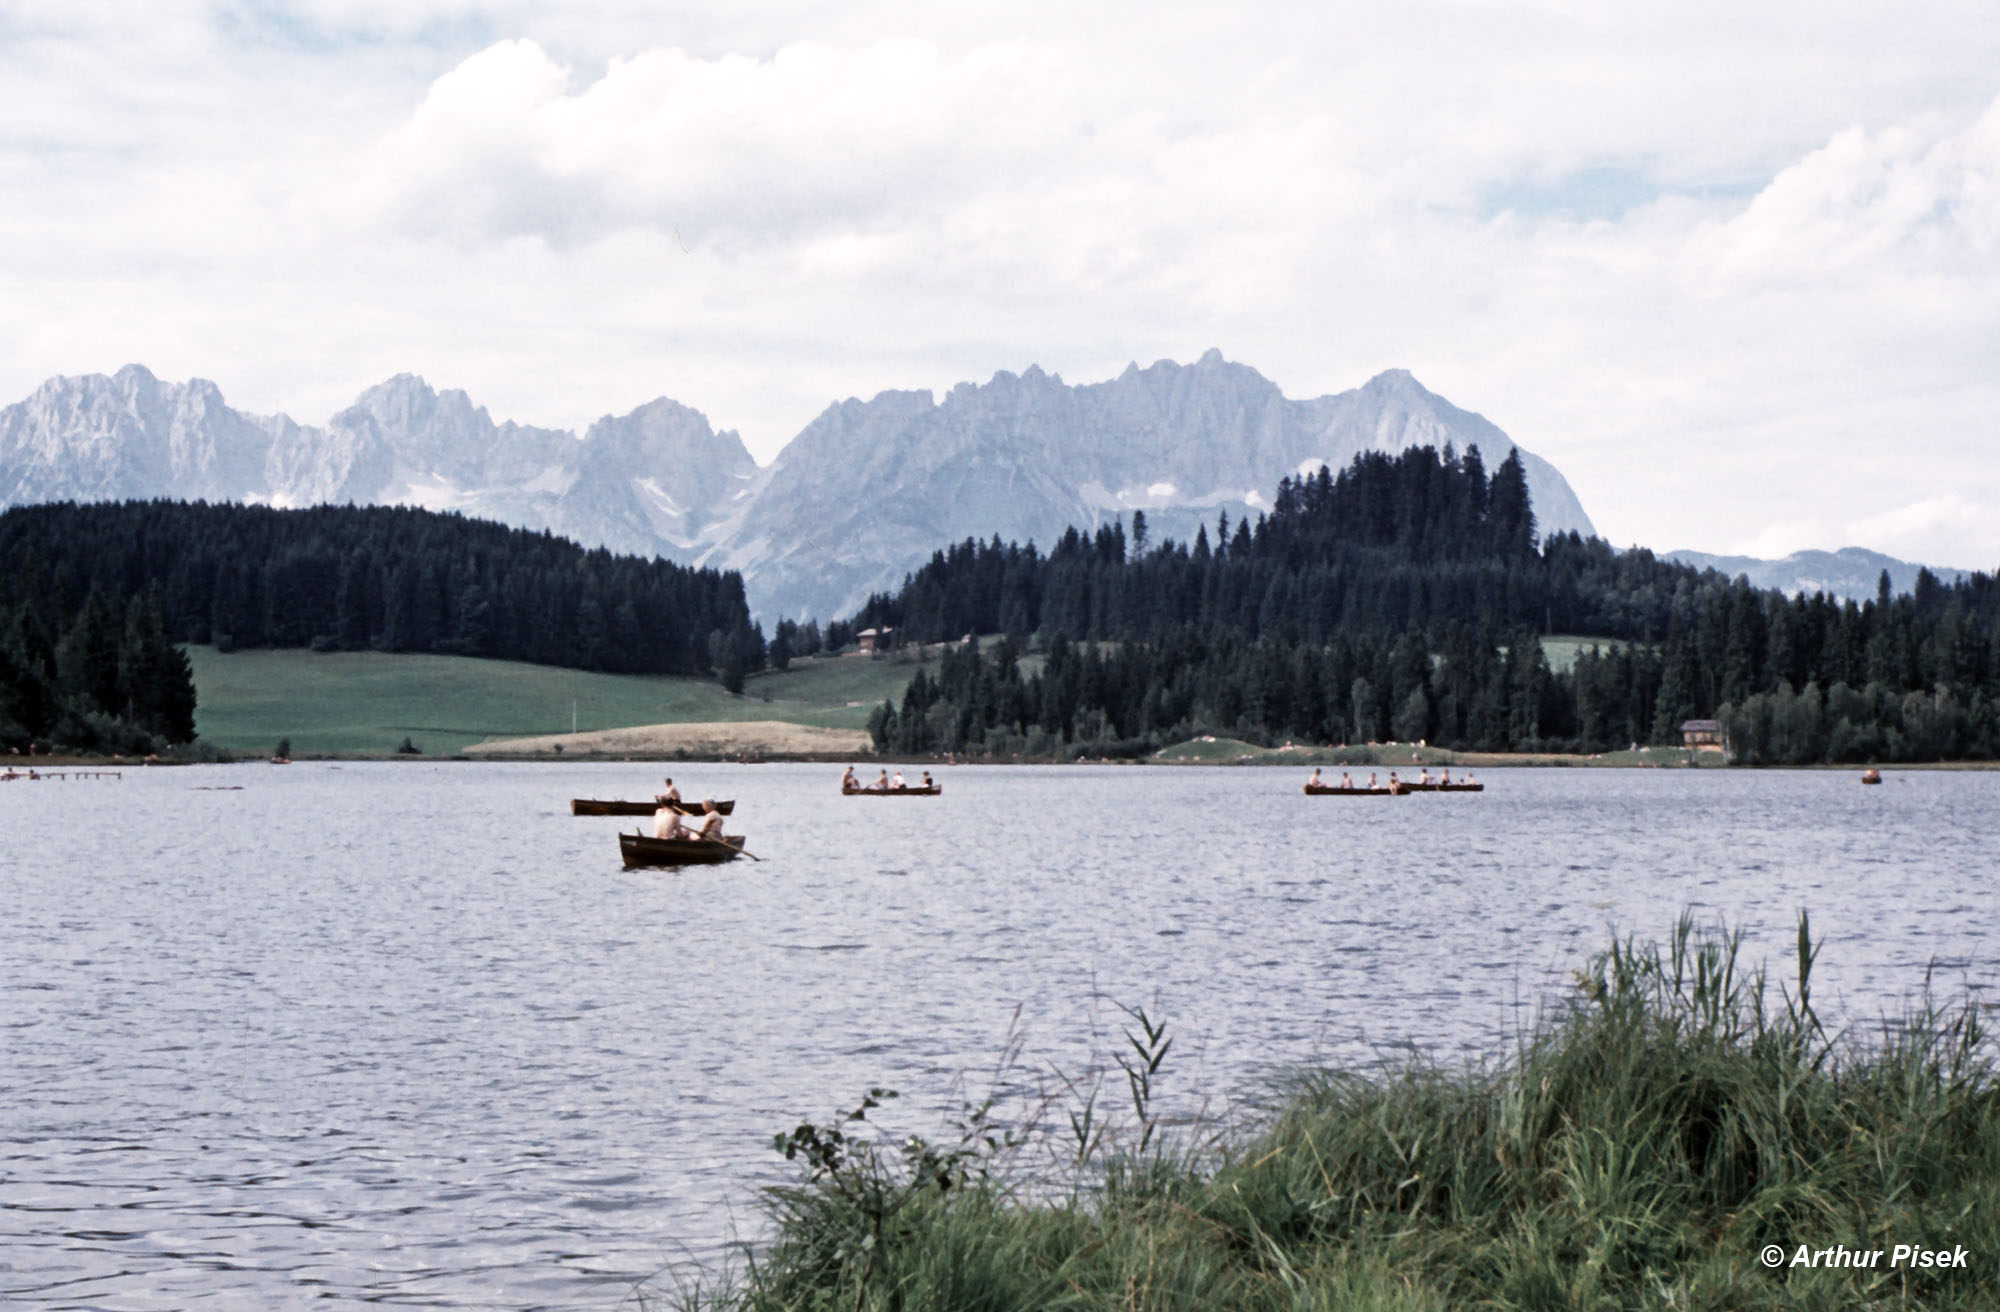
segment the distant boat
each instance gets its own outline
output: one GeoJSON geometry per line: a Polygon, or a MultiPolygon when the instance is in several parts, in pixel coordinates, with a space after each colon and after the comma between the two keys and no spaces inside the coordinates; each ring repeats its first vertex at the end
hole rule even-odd
{"type": "Polygon", "coordinates": [[[725,836],[718,841],[695,838],[664,839],[621,833],[619,837],[621,855],[625,868],[664,867],[698,864],[718,864],[733,860],[742,855],[745,838],[741,836],[725,836]]]}
{"type": "Polygon", "coordinates": [[[1306,784],[1303,791],[1308,795],[1366,796],[1371,795],[1400,795],[1417,792],[1484,792],[1484,785],[1479,783],[1428,783],[1398,780],[1392,785],[1372,788],[1306,784]]]}
{"type": "Polygon", "coordinates": [[[1861,775],[1860,782],[1865,785],[1878,785],[1882,783],[1882,777],[1878,769],[1870,768],[1861,775]]]}
{"type": "MultiPolygon", "coordinates": [[[[571,799],[572,814],[576,816],[649,816],[655,814],[660,805],[656,800],[637,801],[587,799],[571,799]]],[[[682,815],[698,815],[704,812],[703,803],[681,800],[671,804],[673,810],[682,815]]],[[[716,801],[716,811],[727,816],[733,812],[734,799],[716,801]]]]}
{"type": "Polygon", "coordinates": [[[933,796],[941,794],[941,785],[933,784],[929,786],[878,788],[856,787],[843,787],[842,794],[848,796],[933,796]]]}

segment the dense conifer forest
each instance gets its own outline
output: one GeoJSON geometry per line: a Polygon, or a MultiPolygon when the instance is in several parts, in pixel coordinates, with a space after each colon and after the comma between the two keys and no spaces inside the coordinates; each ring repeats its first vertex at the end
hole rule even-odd
{"type": "Polygon", "coordinates": [[[154,501],[21,507],[0,514],[0,659],[0,734],[10,746],[36,739],[89,749],[116,740],[117,723],[176,742],[191,738],[193,695],[176,642],[213,643],[221,648],[297,648],[462,654],[621,673],[715,675],[734,691],[766,661],[765,642],[747,611],[740,576],[586,549],[566,540],[448,514],[398,507],[279,509],[253,506],[154,501]],[[106,655],[121,643],[174,652],[182,684],[169,714],[146,689],[166,674],[125,675],[126,657],[106,655]]]}
{"type": "Polygon", "coordinates": [[[1418,742],[1460,750],[1595,751],[1678,742],[1684,720],[1720,718],[1737,759],[1751,763],[1988,758],[2000,751],[2000,584],[1985,574],[1948,587],[1926,572],[1912,594],[1856,602],[1782,594],[1565,533],[1538,542],[1523,470],[1512,455],[1489,476],[1477,454],[1416,448],[1397,456],[1365,454],[1343,471],[1281,482],[1269,514],[1199,532],[1193,543],[1148,544],[1143,514],[1088,535],[1072,529],[1044,556],[1034,546],[968,541],[938,553],[895,594],[872,597],[855,624],[894,627],[906,643],[999,632],[1008,640],[984,654],[965,645],[914,677],[901,704],[880,707],[872,724],[880,746],[901,752],[1135,753],[1202,732],[1317,743],[1418,742]],[[1551,670],[1539,639],[1548,633],[1599,637],[1567,671],[1551,670]],[[1031,646],[1047,653],[1042,670],[1023,678],[1017,658],[1031,646]]]}

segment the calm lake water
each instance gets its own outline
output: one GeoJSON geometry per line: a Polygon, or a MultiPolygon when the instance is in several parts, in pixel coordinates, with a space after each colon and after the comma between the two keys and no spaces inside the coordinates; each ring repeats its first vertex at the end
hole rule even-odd
{"type": "Polygon", "coordinates": [[[1184,1105],[1243,1115],[1275,1071],[1315,1061],[1361,1062],[1405,1042],[1447,1057],[1494,1052],[1614,929],[1658,938],[1684,907],[1746,927],[1755,954],[1784,966],[1800,907],[1823,937],[1822,1008],[1867,1021],[1920,989],[1927,966],[2000,997],[1999,773],[1892,774],[1883,788],[1860,788],[1853,773],[1493,770],[1484,795],[1304,799],[1301,769],[948,768],[940,799],[841,799],[832,767],[686,765],[675,772],[691,795],[729,796],[761,862],[661,874],[620,869],[613,819],[571,818],[569,796],[645,796],[660,777],[655,766],[386,763],[145,769],[109,782],[0,783],[0,1303],[86,1308],[254,1308],[365,1300],[416,1306],[614,1308],[667,1265],[757,1235],[756,1185],[784,1177],[769,1137],[807,1115],[824,1118],[873,1083],[901,1088],[911,1125],[933,1129],[962,1077],[978,1088],[1017,1023],[1023,1074],[1084,1074],[1118,1039],[1121,1003],[1142,1004],[1174,1026],[1169,1087],[1184,1105]]]}

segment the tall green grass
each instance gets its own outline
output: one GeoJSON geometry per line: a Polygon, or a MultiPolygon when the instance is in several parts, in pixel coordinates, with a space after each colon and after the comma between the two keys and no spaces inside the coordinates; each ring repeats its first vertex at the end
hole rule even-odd
{"type": "Polygon", "coordinates": [[[774,1240],[730,1280],[683,1281],[669,1301],[686,1309],[772,1310],[1061,1309],[1967,1309],[2000,1308],[2000,1087],[1976,1003],[1939,1004],[1928,991],[1900,1018],[1863,1037],[1829,1035],[1812,1002],[1816,948],[1801,916],[1796,958],[1781,985],[1740,961],[1740,936],[1699,929],[1685,916],[1665,944],[1615,943],[1576,974],[1577,988],[1494,1066],[1450,1070],[1416,1060],[1382,1074],[1316,1071],[1298,1077],[1281,1111],[1262,1126],[1205,1144],[1152,1134],[1149,1084],[1165,1056],[1164,1029],[1144,1017],[1122,1062],[1133,1104],[1122,1133],[1105,1133],[1094,1093],[1073,1099],[1066,1118],[1040,1107],[1018,1123],[1062,1126],[1040,1138],[1065,1150],[1064,1170],[1033,1169],[1022,1139],[1001,1133],[990,1104],[973,1108],[943,1140],[887,1144],[864,1135],[876,1096],[831,1128],[807,1124],[778,1141],[802,1167],[797,1181],[771,1194],[774,1240]],[[1799,1247],[1889,1249],[1899,1243],[1968,1251],[1969,1269],[1853,1269],[1789,1265],[1799,1247]],[[1775,1244],[1786,1263],[1773,1270],[1759,1255],[1775,1244]]]}

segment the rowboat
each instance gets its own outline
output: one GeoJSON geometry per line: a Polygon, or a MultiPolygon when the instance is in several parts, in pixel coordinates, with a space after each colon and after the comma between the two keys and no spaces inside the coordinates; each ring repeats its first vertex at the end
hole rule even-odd
{"type": "Polygon", "coordinates": [[[842,787],[843,796],[933,796],[941,794],[941,784],[933,784],[928,787],[893,787],[886,789],[858,787],[842,787]]]}
{"type": "Polygon", "coordinates": [[[619,837],[621,855],[625,868],[678,866],[696,864],[721,864],[742,855],[744,836],[726,836],[717,841],[696,838],[664,839],[621,833],[619,837]]]}
{"type": "Polygon", "coordinates": [[[1862,774],[1860,782],[1866,785],[1878,785],[1882,783],[1882,777],[1878,769],[1870,768],[1862,774]]]}
{"type": "Polygon", "coordinates": [[[1305,784],[1304,791],[1307,795],[1339,795],[1343,796],[1396,795],[1418,792],[1483,792],[1485,785],[1478,783],[1426,783],[1397,780],[1393,785],[1371,788],[1305,784]]]}
{"type": "MultiPolygon", "coordinates": [[[[659,803],[653,800],[637,801],[586,799],[571,799],[572,814],[576,816],[650,816],[659,809],[659,803]]],[[[685,815],[696,815],[704,813],[702,803],[682,800],[670,804],[677,813],[685,815]]],[[[715,807],[719,813],[726,815],[733,813],[734,800],[718,800],[715,807]]]]}

